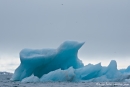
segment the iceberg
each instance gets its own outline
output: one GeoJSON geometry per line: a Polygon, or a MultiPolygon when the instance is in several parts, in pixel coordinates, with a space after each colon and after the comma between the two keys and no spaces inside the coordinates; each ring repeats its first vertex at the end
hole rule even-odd
{"type": "Polygon", "coordinates": [[[115,60],[111,60],[110,64],[106,67],[105,66],[101,66],[101,63],[96,64],[94,65],[92,64],[84,65],[77,55],[78,54],[78,50],[81,48],[84,43],[85,42],[80,43],[75,41],[65,41],[56,49],[25,49],[21,50],[20,55],[20,60],[21,62],[17,69],[15,71],[11,79],[11,80],[15,81],[28,82],[50,82],[50,81],[54,82],[58,81],[64,82],[62,81],[77,82],[83,81],[92,82],[130,82],[130,66],[126,69],[118,70],[117,67],[117,63],[115,60]]]}
{"type": "Polygon", "coordinates": [[[74,41],[66,41],[60,45],[57,49],[39,49],[41,50],[37,49],[36,50],[28,49],[23,49],[20,53],[20,59],[21,63],[17,69],[15,71],[13,76],[11,80],[16,80],[20,81],[25,78],[31,76],[33,74],[39,78],[41,78],[43,75],[55,70],[60,69],[64,70],[70,68],[68,67],[73,67],[74,69],[79,68],[84,66],[82,62],[77,56],[78,51],[84,43],[85,42],[81,43],[74,41]]]}

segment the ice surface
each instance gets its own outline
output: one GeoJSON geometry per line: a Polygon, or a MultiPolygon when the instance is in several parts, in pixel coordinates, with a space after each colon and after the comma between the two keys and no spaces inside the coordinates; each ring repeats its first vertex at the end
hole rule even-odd
{"type": "Polygon", "coordinates": [[[42,76],[40,80],[42,82],[55,81],[74,81],[75,79],[75,75],[74,71],[75,71],[71,66],[69,69],[65,70],[57,69],[59,70],[53,71],[51,72],[42,76]]]}
{"type": "Polygon", "coordinates": [[[118,70],[117,68],[117,64],[115,60],[111,60],[110,64],[107,67],[101,66],[101,63],[95,64],[96,65],[90,64],[84,66],[82,62],[77,56],[78,51],[80,48],[84,43],[79,43],[75,41],[67,41],[63,43],[56,49],[45,49],[37,50],[39,49],[34,50],[30,49],[23,49],[20,53],[20,59],[21,63],[17,69],[16,69],[14,74],[12,78],[12,80],[19,80],[23,82],[42,82],[59,81],[66,82],[64,81],[75,82],[83,81],[94,82],[117,82],[130,82],[130,76],[129,71],[130,73],[130,67],[129,67],[126,69],[118,70]]]}

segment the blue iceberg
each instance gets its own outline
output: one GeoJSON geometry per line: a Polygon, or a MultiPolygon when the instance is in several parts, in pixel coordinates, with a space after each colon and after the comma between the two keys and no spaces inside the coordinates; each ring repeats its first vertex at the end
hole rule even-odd
{"type": "Polygon", "coordinates": [[[20,53],[20,59],[21,63],[17,69],[16,69],[12,78],[12,80],[20,80],[20,81],[24,78],[31,76],[33,74],[38,77],[41,78],[43,75],[55,70],[60,69],[64,70],[70,68],[68,67],[73,67],[74,69],[79,68],[84,66],[82,62],[77,56],[78,51],[80,48],[84,43],[83,41],[83,43],[79,43],[75,41],[66,41],[60,45],[57,49],[43,49],[37,50],[27,49],[23,49],[20,53]]]}
{"type": "Polygon", "coordinates": [[[118,70],[117,68],[117,64],[115,60],[112,60],[108,66],[107,67],[101,66],[101,63],[96,64],[94,65],[92,64],[84,65],[77,55],[78,54],[78,50],[81,48],[84,43],[85,42],[81,43],[74,41],[66,41],[60,45],[57,49],[34,49],[36,50],[30,49],[23,49],[20,53],[20,59],[21,63],[14,73],[11,80],[15,81],[30,82],[39,82],[58,81],[66,81],[73,82],[86,81],[97,82],[116,81],[118,82],[123,81],[130,81],[129,79],[130,75],[128,74],[124,74],[124,72],[129,72],[130,69],[129,68],[125,70],[118,70]]]}

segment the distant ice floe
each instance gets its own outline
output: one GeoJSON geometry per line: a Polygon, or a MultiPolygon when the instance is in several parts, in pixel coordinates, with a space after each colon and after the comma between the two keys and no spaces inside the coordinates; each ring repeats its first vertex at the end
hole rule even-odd
{"type": "Polygon", "coordinates": [[[77,82],[81,81],[102,82],[125,82],[123,81],[129,82],[130,80],[130,76],[129,72],[130,70],[128,66],[128,69],[118,70],[117,68],[117,64],[115,60],[112,60],[108,66],[106,67],[101,66],[101,64],[100,63],[95,65],[91,64],[89,64],[85,66],[84,65],[81,60],[77,57],[78,51],[82,46],[84,43],[85,42],[81,43],[74,41],[66,41],[60,45],[57,49],[37,49],[33,50],[31,49],[23,49],[20,53],[20,59],[21,63],[17,69],[16,69],[14,74],[13,75],[11,80],[15,81],[30,82],[39,82],[58,81],[62,81],[77,82]]]}

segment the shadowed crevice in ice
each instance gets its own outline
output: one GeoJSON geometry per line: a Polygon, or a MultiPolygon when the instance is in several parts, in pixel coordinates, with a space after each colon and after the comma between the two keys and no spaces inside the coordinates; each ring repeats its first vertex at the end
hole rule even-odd
{"type": "Polygon", "coordinates": [[[37,50],[27,49],[23,49],[20,53],[20,59],[21,63],[17,69],[16,69],[12,78],[12,80],[22,80],[24,78],[31,76],[33,74],[38,77],[40,78],[43,75],[55,70],[60,69],[64,70],[67,69],[72,66],[72,67],[76,69],[77,68],[83,67],[84,66],[82,62],[78,59],[77,55],[78,51],[80,48],[84,43],[79,43],[75,41],[66,41],[60,45],[57,49],[45,49],[37,50]]]}

